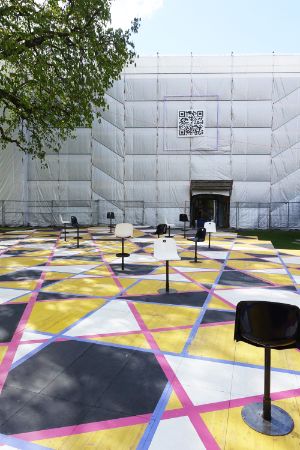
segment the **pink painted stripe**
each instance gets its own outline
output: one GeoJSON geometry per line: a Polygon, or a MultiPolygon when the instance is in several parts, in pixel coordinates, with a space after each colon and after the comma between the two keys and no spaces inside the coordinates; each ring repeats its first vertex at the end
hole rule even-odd
{"type": "MultiPolygon", "coordinates": [[[[144,334],[145,332],[145,331],[140,330],[136,330],[134,331],[107,333],[92,335],[85,335],[79,336],[77,337],[91,339],[99,337],[107,337],[122,336],[136,334],[144,334]]],[[[150,330],[146,332],[150,332],[157,332],[170,331],[174,331],[184,329],[190,329],[193,327],[189,325],[182,325],[184,326],[169,327],[153,328],[147,330],[150,330]]]]}
{"type": "MultiPolygon", "coordinates": [[[[20,343],[23,333],[28,321],[37,298],[38,294],[46,275],[46,272],[42,272],[39,280],[37,284],[36,291],[32,293],[31,297],[26,307],[19,323],[12,339],[8,346],[8,349],[0,365],[0,393],[2,390],[7,377],[14,358],[18,347],[20,343]]],[[[59,233],[53,249],[47,261],[46,266],[49,265],[53,257],[58,244],[60,237],[59,233]]]]}
{"type": "Polygon", "coordinates": [[[27,441],[32,441],[37,440],[48,439],[58,437],[62,437],[79,434],[85,433],[105,430],[148,423],[151,417],[151,413],[138,416],[134,416],[123,418],[104,421],[63,427],[55,428],[50,429],[17,434],[11,436],[19,439],[23,439],[27,441]]]}
{"type": "MultiPolygon", "coordinates": [[[[175,373],[169,364],[164,355],[160,354],[155,354],[155,356],[166,376],[168,380],[171,384],[178,398],[182,404],[184,408],[188,407],[189,411],[188,415],[196,431],[203,443],[207,443],[212,450],[217,450],[218,448],[216,443],[203,421],[197,413],[193,411],[194,406],[191,400],[187,394],[185,390],[178,379],[175,373]]],[[[144,332],[144,334],[148,342],[152,349],[157,349],[158,347],[142,318],[135,307],[133,303],[127,302],[140,327],[144,332]]]]}
{"type": "MultiPolygon", "coordinates": [[[[201,413],[207,413],[221,410],[234,408],[244,406],[256,402],[261,402],[263,399],[263,394],[259,395],[229,400],[201,405],[193,406],[193,410],[200,414],[201,413]]],[[[293,390],[283,391],[272,393],[271,394],[272,401],[274,401],[291,398],[298,397],[300,396],[300,389],[295,389],[293,390]]],[[[179,417],[188,415],[191,411],[191,407],[186,407],[182,408],[178,408],[174,410],[165,411],[163,415],[163,419],[179,417]]]]}
{"type": "Polygon", "coordinates": [[[189,418],[194,427],[201,439],[206,449],[213,450],[220,450],[220,448],[217,443],[207,427],[204,421],[196,411],[194,411],[189,414],[189,418]]]}

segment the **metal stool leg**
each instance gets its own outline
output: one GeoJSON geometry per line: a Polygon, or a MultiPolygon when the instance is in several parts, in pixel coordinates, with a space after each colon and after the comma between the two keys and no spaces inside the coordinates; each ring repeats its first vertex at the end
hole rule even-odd
{"type": "Polygon", "coordinates": [[[77,248],[79,248],[79,227],[77,227],[77,248]]]}
{"type": "Polygon", "coordinates": [[[209,249],[211,246],[211,234],[209,231],[209,249]]]}
{"type": "Polygon", "coordinates": [[[263,402],[248,404],[242,410],[242,416],[244,421],[253,429],[263,434],[274,436],[280,436],[288,434],[293,430],[294,426],[293,420],[287,412],[276,406],[271,404],[270,391],[271,365],[271,348],[265,348],[265,357],[264,380],[264,393],[263,402]]]}
{"type": "Polygon", "coordinates": [[[183,229],[184,233],[184,238],[186,238],[186,222],[184,222],[184,231],[183,229]]]}
{"type": "Polygon", "coordinates": [[[269,348],[265,348],[265,357],[264,378],[264,387],[263,408],[263,418],[268,421],[272,420],[271,419],[271,406],[270,387],[271,365],[271,349],[269,348]]]}
{"type": "Polygon", "coordinates": [[[170,261],[166,260],[166,292],[169,292],[169,262],[170,261]]]}
{"type": "Polygon", "coordinates": [[[124,238],[122,238],[122,270],[124,270],[124,238]]]}
{"type": "Polygon", "coordinates": [[[110,218],[110,233],[112,233],[112,218],[110,218]]]}
{"type": "Polygon", "coordinates": [[[195,253],[194,262],[197,262],[197,242],[195,239],[195,253]]]}
{"type": "Polygon", "coordinates": [[[65,235],[64,239],[66,242],[66,222],[64,225],[64,237],[65,235]]]}

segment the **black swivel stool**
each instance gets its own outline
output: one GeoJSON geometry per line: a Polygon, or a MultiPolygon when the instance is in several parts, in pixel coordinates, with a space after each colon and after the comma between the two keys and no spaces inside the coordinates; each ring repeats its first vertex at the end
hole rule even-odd
{"type": "Polygon", "coordinates": [[[79,224],[77,219],[76,216],[71,216],[71,225],[72,227],[77,229],[77,248],[79,248],[79,224]]]}
{"type": "Polygon", "coordinates": [[[184,223],[184,229],[183,227],[184,234],[184,238],[186,238],[186,223],[188,222],[188,218],[187,214],[180,214],[179,217],[179,221],[184,223]]]}
{"type": "Polygon", "coordinates": [[[158,236],[159,239],[160,235],[162,235],[167,233],[167,225],[165,224],[161,224],[157,225],[157,226],[156,230],[154,234],[157,234],[158,236]]]}
{"type": "Polygon", "coordinates": [[[194,242],[195,242],[195,252],[194,261],[191,262],[197,263],[198,262],[197,255],[197,246],[198,242],[204,242],[205,240],[206,233],[206,229],[204,228],[199,228],[194,238],[187,239],[194,242]]]}
{"type": "Polygon", "coordinates": [[[114,212],[107,212],[107,219],[110,219],[110,225],[109,223],[110,229],[110,233],[112,233],[112,230],[113,226],[112,222],[115,218],[114,212]]]}
{"type": "Polygon", "coordinates": [[[300,348],[300,311],[298,307],[292,305],[272,302],[261,301],[243,301],[238,303],[236,312],[234,340],[238,341],[242,341],[255,346],[265,348],[264,391],[263,403],[253,403],[244,407],[242,411],[242,416],[245,422],[252,428],[260,433],[272,436],[279,436],[288,434],[293,430],[294,424],[293,419],[283,409],[271,404],[270,391],[271,361],[271,349],[283,350],[294,348],[300,348]]]}

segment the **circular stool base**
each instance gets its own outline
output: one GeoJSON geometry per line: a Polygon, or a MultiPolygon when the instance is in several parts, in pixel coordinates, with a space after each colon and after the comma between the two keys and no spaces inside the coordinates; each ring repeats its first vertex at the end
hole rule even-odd
{"type": "Polygon", "coordinates": [[[204,262],[200,260],[194,261],[196,260],[190,260],[189,263],[194,264],[200,264],[202,262],[204,262]]]}
{"type": "Polygon", "coordinates": [[[178,291],[175,289],[171,289],[170,287],[169,292],[168,290],[167,292],[165,288],[161,289],[160,289],[157,291],[161,294],[170,294],[175,293],[178,291]]]}
{"type": "Polygon", "coordinates": [[[126,253],[118,253],[115,255],[119,258],[125,257],[124,258],[131,256],[129,255],[131,254],[126,253]]]}
{"type": "Polygon", "coordinates": [[[274,405],[271,405],[271,421],[264,420],[262,416],[263,412],[263,403],[253,403],[244,407],[241,412],[243,420],[253,429],[263,434],[274,436],[281,436],[289,434],[293,430],[294,426],[293,420],[287,412],[280,408],[274,405]]]}

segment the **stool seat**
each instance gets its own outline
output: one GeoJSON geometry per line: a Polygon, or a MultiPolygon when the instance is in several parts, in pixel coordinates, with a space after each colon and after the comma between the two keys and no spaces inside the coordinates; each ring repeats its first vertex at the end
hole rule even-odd
{"type": "Polygon", "coordinates": [[[243,340],[248,342],[250,344],[261,347],[265,348],[266,347],[272,349],[286,349],[291,348],[292,345],[293,349],[295,347],[297,343],[296,339],[289,338],[276,340],[276,339],[265,340],[262,342],[260,338],[256,338],[253,336],[245,334],[242,334],[243,340]]]}
{"type": "Polygon", "coordinates": [[[123,256],[123,258],[131,256],[129,255],[131,254],[127,253],[123,252],[125,253],[118,253],[115,255],[119,258],[122,258],[123,256]]]}

